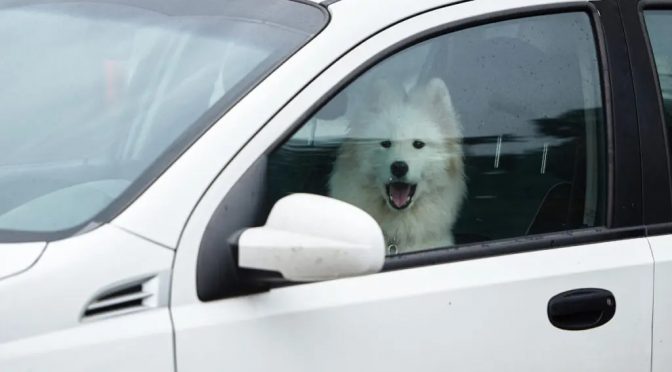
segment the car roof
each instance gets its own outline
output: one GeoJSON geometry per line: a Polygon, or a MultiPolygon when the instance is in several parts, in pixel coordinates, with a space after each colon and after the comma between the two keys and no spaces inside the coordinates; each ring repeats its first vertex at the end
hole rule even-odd
{"type": "MultiPolygon", "coordinates": [[[[347,3],[351,3],[355,2],[361,5],[366,5],[370,6],[375,4],[379,6],[381,5],[390,6],[390,0],[294,0],[297,1],[303,1],[305,2],[319,4],[327,7],[335,3],[339,3],[343,2],[347,3]]],[[[391,1],[398,5],[402,5],[404,2],[409,3],[427,3],[435,6],[439,3],[443,3],[443,5],[448,5],[456,3],[469,2],[477,1],[478,2],[489,2],[486,0],[446,0],[442,1],[430,0],[416,0],[412,1],[405,0],[401,1],[391,1]]],[[[523,5],[527,2],[531,4],[536,4],[540,1],[530,0],[526,1],[524,0],[516,0],[517,5],[523,5]]],[[[576,2],[589,1],[591,0],[579,0],[576,2]]],[[[558,3],[566,2],[568,1],[559,0],[558,3]]]]}
{"type": "Polygon", "coordinates": [[[294,0],[314,3],[328,8],[332,16],[332,23],[337,19],[348,24],[352,27],[363,26],[370,29],[373,24],[383,27],[406,18],[412,14],[419,14],[428,10],[465,3],[475,3],[487,12],[487,9],[495,9],[520,8],[568,3],[587,2],[591,0],[415,0],[411,1],[407,0],[294,0]]]}

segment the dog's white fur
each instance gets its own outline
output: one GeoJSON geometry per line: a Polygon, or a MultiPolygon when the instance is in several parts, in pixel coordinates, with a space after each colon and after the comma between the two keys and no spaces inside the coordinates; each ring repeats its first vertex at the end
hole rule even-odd
{"type": "Polygon", "coordinates": [[[379,80],[374,83],[365,103],[350,118],[349,133],[340,150],[329,180],[330,195],[360,208],[369,213],[380,225],[384,233],[388,247],[394,245],[398,253],[454,245],[452,227],[458,215],[466,190],[461,142],[462,135],[461,126],[453,107],[448,89],[442,80],[435,78],[425,84],[415,88],[407,95],[401,85],[397,88],[387,81],[379,80]],[[417,185],[411,204],[403,209],[395,209],[390,204],[386,184],[395,178],[391,172],[391,163],[401,161],[408,163],[408,173],[400,180],[417,185]],[[413,146],[413,141],[422,141],[426,145],[418,150],[413,146]],[[381,147],[381,141],[390,141],[390,148],[381,147]]]}

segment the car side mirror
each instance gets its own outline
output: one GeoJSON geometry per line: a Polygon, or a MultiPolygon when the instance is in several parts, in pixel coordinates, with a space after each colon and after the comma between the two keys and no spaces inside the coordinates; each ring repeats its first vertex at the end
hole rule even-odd
{"type": "Polygon", "coordinates": [[[298,282],[311,282],[376,273],[382,269],[385,257],[385,242],[381,228],[373,218],[361,209],[336,199],[310,194],[293,194],[279,200],[273,207],[264,226],[246,229],[239,234],[237,240],[239,268],[255,271],[279,273],[285,281],[298,282]]]}

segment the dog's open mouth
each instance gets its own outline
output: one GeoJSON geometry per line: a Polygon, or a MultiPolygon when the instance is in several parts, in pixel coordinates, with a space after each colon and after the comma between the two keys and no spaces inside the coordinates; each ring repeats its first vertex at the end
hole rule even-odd
{"type": "Polygon", "coordinates": [[[386,189],[389,203],[392,207],[399,210],[408,207],[411,203],[416,190],[416,185],[402,182],[391,182],[386,185],[386,189]]]}

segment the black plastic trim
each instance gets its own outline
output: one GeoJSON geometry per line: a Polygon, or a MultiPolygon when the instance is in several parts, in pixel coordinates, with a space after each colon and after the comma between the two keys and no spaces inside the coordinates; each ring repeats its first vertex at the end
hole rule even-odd
{"type": "Polygon", "coordinates": [[[578,331],[591,329],[599,327],[607,323],[614,317],[616,310],[616,299],[612,292],[599,288],[581,288],[563,292],[551,298],[548,303],[547,310],[547,314],[550,322],[556,327],[563,330],[574,331],[578,331]]]}
{"type": "Polygon", "coordinates": [[[603,40],[608,68],[612,98],[611,104],[607,106],[608,113],[611,117],[609,128],[611,142],[609,170],[612,183],[611,198],[611,219],[606,226],[617,228],[642,225],[642,205],[641,160],[636,105],[626,42],[625,35],[620,17],[620,12],[616,3],[610,0],[592,2],[597,11],[602,30],[603,40]]]}
{"type": "Polygon", "coordinates": [[[246,279],[238,266],[238,241],[242,233],[241,229],[251,226],[258,226],[262,220],[260,214],[262,197],[265,193],[265,172],[266,166],[265,157],[254,163],[235,184],[217,207],[206,227],[198,251],[195,282],[198,296],[201,301],[208,301],[228,297],[254,293],[268,288],[252,285],[246,279]]]}
{"type": "MultiPolygon", "coordinates": [[[[652,204],[658,199],[660,204],[657,208],[669,208],[669,212],[661,218],[645,216],[645,220],[647,224],[672,221],[672,199],[670,195],[672,187],[672,160],[669,155],[672,146],[669,142],[671,137],[667,127],[672,123],[665,123],[665,112],[661,86],[657,71],[649,34],[644,17],[644,10],[672,10],[672,1],[652,0],[639,1],[636,11],[639,27],[635,23],[634,16],[630,16],[632,33],[642,37],[636,39],[640,42],[630,45],[631,54],[640,53],[640,73],[643,77],[640,86],[642,98],[639,102],[639,106],[644,107],[653,120],[646,123],[658,130],[658,134],[662,139],[664,149],[662,154],[660,145],[656,148],[657,152],[649,151],[643,153],[643,162],[651,167],[656,167],[660,173],[657,178],[654,173],[651,178],[644,178],[643,184],[645,197],[650,194],[652,204]],[[648,61],[644,62],[645,57],[648,61]]],[[[632,13],[634,10],[632,5],[628,4],[628,9],[623,13],[632,13]]],[[[660,138],[651,138],[652,143],[658,145],[660,138]]]]}
{"type": "Polygon", "coordinates": [[[474,259],[520,253],[545,250],[565,247],[644,237],[646,229],[641,226],[616,229],[597,228],[578,230],[549,234],[528,236],[512,239],[467,245],[461,245],[454,248],[444,248],[403,254],[390,257],[386,260],[383,271],[391,271],[416,267],[463,261],[474,259]]]}
{"type": "Polygon", "coordinates": [[[655,224],[646,226],[646,236],[653,236],[668,235],[672,235],[672,223],[663,223],[659,224],[655,224]]]}
{"type": "Polygon", "coordinates": [[[669,156],[662,98],[657,72],[643,16],[643,9],[653,2],[647,2],[639,3],[635,0],[619,1],[629,55],[633,80],[638,120],[639,125],[642,172],[643,218],[645,224],[654,224],[672,220],[672,197],[670,193],[670,177],[669,156]]]}
{"type": "MultiPolygon", "coordinates": [[[[653,9],[664,10],[672,10],[672,0],[639,0],[639,7],[638,5],[639,10],[653,9]]],[[[622,0],[620,1],[626,1],[622,0]]]]}
{"type": "Polygon", "coordinates": [[[83,317],[90,317],[106,313],[111,313],[122,310],[133,308],[140,308],[143,304],[143,299],[137,299],[133,300],[95,309],[91,310],[85,310],[83,317]]]}

